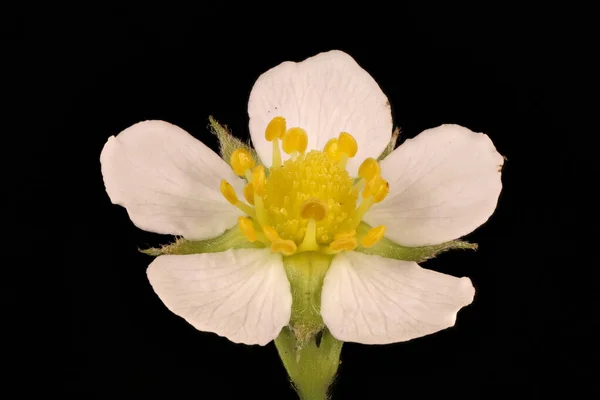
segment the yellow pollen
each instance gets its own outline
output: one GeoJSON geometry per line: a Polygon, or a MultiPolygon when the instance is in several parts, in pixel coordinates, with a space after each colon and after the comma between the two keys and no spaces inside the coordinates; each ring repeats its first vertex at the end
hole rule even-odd
{"type": "Polygon", "coordinates": [[[369,230],[366,235],[362,238],[361,243],[363,247],[367,248],[371,247],[381,240],[384,236],[386,229],[385,224],[380,226],[376,227],[369,230]]]}
{"type": "Polygon", "coordinates": [[[335,240],[330,244],[329,248],[335,252],[342,251],[349,251],[354,250],[357,246],[357,242],[356,238],[351,237],[353,238],[344,238],[335,240]]]}
{"type": "Polygon", "coordinates": [[[254,189],[252,183],[249,183],[244,186],[243,193],[244,197],[249,204],[254,205],[254,189]]]}
{"type": "MultiPolygon", "coordinates": [[[[301,154],[295,159],[289,159],[279,168],[272,168],[267,180],[264,204],[269,224],[274,227],[282,239],[288,239],[294,241],[298,246],[303,243],[305,236],[313,234],[309,228],[310,220],[314,225],[314,235],[316,245],[327,245],[332,241],[335,234],[345,228],[344,222],[354,213],[357,203],[358,193],[352,191],[353,180],[346,171],[338,166],[336,162],[321,151],[311,151],[305,154],[301,154]]],[[[315,244],[311,243],[311,249],[315,244]]]]}
{"type": "Polygon", "coordinates": [[[247,150],[239,148],[232,153],[230,159],[230,163],[235,174],[239,176],[244,176],[247,170],[254,168],[255,164],[255,161],[247,150]]]}
{"type": "Polygon", "coordinates": [[[281,154],[279,146],[279,139],[285,135],[286,131],[286,120],[282,117],[274,117],[269,123],[265,131],[265,136],[266,140],[272,142],[272,167],[277,167],[281,166],[282,161],[281,154]]]}
{"type": "Polygon", "coordinates": [[[238,225],[240,228],[242,232],[248,240],[251,243],[256,241],[257,239],[257,234],[254,228],[252,220],[246,217],[240,216],[238,219],[238,225]]]}
{"type": "Polygon", "coordinates": [[[280,239],[271,243],[271,250],[274,252],[278,252],[283,254],[283,255],[287,256],[291,255],[295,253],[297,249],[297,246],[295,242],[291,240],[282,240],[280,239]]]}
{"type": "Polygon", "coordinates": [[[236,206],[239,201],[235,192],[235,191],[231,185],[225,180],[221,180],[220,189],[220,190],[222,194],[229,203],[236,206]]]}
{"type": "Polygon", "coordinates": [[[346,132],[341,132],[338,138],[338,148],[340,152],[346,154],[349,158],[353,158],[356,154],[358,150],[358,146],[356,141],[353,136],[346,132]]]}
{"type": "Polygon", "coordinates": [[[266,140],[270,142],[283,137],[286,132],[286,122],[285,118],[279,116],[272,119],[267,126],[265,132],[265,136],[266,140]]]}
{"type": "Polygon", "coordinates": [[[301,206],[300,213],[301,218],[306,219],[312,219],[316,221],[321,221],[326,217],[327,213],[327,205],[324,201],[314,198],[308,200],[301,206]]]}
{"type": "Polygon", "coordinates": [[[355,229],[352,229],[340,232],[339,232],[334,235],[334,239],[336,240],[340,239],[351,238],[356,236],[356,231],[355,229]]]}
{"type": "Polygon", "coordinates": [[[231,154],[230,163],[236,175],[245,178],[247,183],[243,188],[243,197],[247,202],[240,201],[232,185],[225,180],[221,181],[220,190],[227,201],[248,215],[238,219],[238,226],[249,242],[261,242],[273,251],[287,256],[300,252],[321,252],[327,254],[335,254],[341,251],[353,251],[359,244],[365,247],[371,247],[384,237],[386,227],[382,225],[357,236],[356,230],[367,211],[375,204],[383,200],[389,194],[389,183],[382,178],[379,164],[373,157],[364,160],[359,169],[357,178],[348,174],[345,164],[358,153],[358,146],[354,137],[346,132],[341,132],[338,137],[329,140],[322,151],[315,150],[307,152],[308,138],[306,131],[298,127],[288,128],[284,117],[274,117],[265,129],[265,138],[273,144],[272,166],[268,168],[258,164],[247,149],[238,149],[231,154]],[[291,157],[282,163],[281,149],[291,157]]]}
{"type": "Polygon", "coordinates": [[[380,174],[380,168],[378,162],[373,158],[366,158],[362,163],[359,168],[358,172],[358,176],[365,179],[367,181],[369,181],[380,174]]]}
{"type": "Polygon", "coordinates": [[[266,179],[264,166],[258,164],[252,171],[252,183],[254,192],[257,196],[264,197],[266,189],[266,179]]]}
{"type": "Polygon", "coordinates": [[[296,151],[300,153],[304,153],[306,151],[308,143],[308,137],[306,131],[301,128],[295,127],[287,130],[282,140],[282,146],[284,153],[291,154],[296,151]]]}
{"type": "Polygon", "coordinates": [[[373,194],[373,198],[376,204],[377,203],[378,203],[385,199],[389,193],[389,184],[386,180],[382,179],[381,180],[376,188],[374,189],[373,194]]]}
{"type": "Polygon", "coordinates": [[[265,235],[266,238],[271,242],[275,242],[279,240],[280,240],[280,238],[278,233],[273,227],[266,225],[268,226],[263,226],[263,231],[265,235]]]}
{"type": "Polygon", "coordinates": [[[389,192],[389,183],[378,175],[377,175],[367,182],[362,194],[363,198],[373,197],[375,203],[379,203],[386,197],[389,192]]]}
{"type": "Polygon", "coordinates": [[[244,203],[240,202],[232,186],[225,180],[221,180],[220,189],[222,194],[229,203],[235,206],[242,211],[251,217],[255,217],[256,215],[254,208],[251,207],[244,203]]]}
{"type": "Polygon", "coordinates": [[[326,153],[331,159],[335,161],[339,161],[341,159],[342,155],[342,154],[339,150],[339,146],[338,139],[334,138],[331,138],[326,144],[324,148],[324,153],[326,153]]]}

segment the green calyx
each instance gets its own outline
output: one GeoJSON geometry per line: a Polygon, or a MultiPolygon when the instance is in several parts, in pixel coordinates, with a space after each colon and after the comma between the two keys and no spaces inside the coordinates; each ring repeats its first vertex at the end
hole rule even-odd
{"type": "Polygon", "coordinates": [[[158,248],[140,249],[140,252],[152,256],[157,256],[170,254],[173,255],[180,255],[221,252],[230,249],[259,248],[264,248],[263,244],[259,242],[250,243],[237,225],[224,233],[220,236],[214,238],[201,241],[193,241],[182,238],[177,238],[175,242],[162,246],[158,248]]]}
{"type": "MultiPolygon", "coordinates": [[[[453,249],[476,250],[479,245],[464,241],[456,240],[436,245],[416,247],[408,247],[397,244],[386,238],[383,238],[373,246],[369,248],[359,246],[353,251],[361,252],[370,255],[378,255],[387,258],[409,261],[422,262],[435,257],[441,253],[453,249]]],[[[372,227],[362,221],[357,228],[357,237],[363,237],[372,227]]]]}
{"type": "Polygon", "coordinates": [[[257,153],[250,144],[244,142],[232,135],[227,128],[228,127],[222,125],[211,116],[209,116],[209,127],[211,131],[219,140],[219,148],[220,154],[223,160],[230,164],[231,156],[236,149],[243,149],[248,151],[252,156],[256,162],[257,165],[263,165],[257,153]]]}
{"type": "Polygon", "coordinates": [[[343,342],[336,340],[326,328],[308,342],[300,346],[292,330],[286,327],[274,341],[279,355],[301,400],[323,400],[328,399],[328,390],[337,372],[343,342]]]}

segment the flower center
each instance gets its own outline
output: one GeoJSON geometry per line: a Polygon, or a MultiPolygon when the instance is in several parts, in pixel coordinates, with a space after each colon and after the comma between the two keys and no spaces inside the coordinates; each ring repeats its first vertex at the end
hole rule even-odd
{"type": "Polygon", "coordinates": [[[298,246],[302,243],[311,215],[315,221],[317,244],[328,245],[336,234],[348,227],[344,224],[353,213],[356,206],[358,193],[352,191],[353,181],[346,170],[342,168],[322,151],[310,151],[309,153],[300,155],[295,159],[289,159],[280,167],[272,168],[268,177],[264,202],[269,220],[281,238],[293,240],[298,246]]]}
{"type": "Polygon", "coordinates": [[[356,141],[350,134],[343,132],[336,138],[330,140],[322,151],[313,150],[305,154],[309,137],[302,128],[286,128],[286,120],[277,116],[268,125],[265,132],[266,139],[273,143],[273,165],[268,171],[261,165],[256,166],[255,161],[246,149],[238,149],[232,154],[230,163],[235,173],[246,178],[248,182],[244,189],[244,197],[249,204],[240,201],[231,185],[225,181],[221,181],[221,192],[228,201],[249,216],[239,218],[238,225],[250,242],[261,241],[273,251],[287,255],[307,251],[317,251],[329,254],[352,250],[358,246],[371,247],[382,238],[385,232],[385,225],[374,228],[361,237],[357,237],[356,228],[372,205],[383,200],[389,191],[389,185],[380,175],[379,165],[375,159],[368,158],[361,164],[357,178],[353,179],[346,170],[347,161],[355,156],[358,149],[356,141]],[[292,157],[282,163],[279,140],[283,150],[292,157]]]}

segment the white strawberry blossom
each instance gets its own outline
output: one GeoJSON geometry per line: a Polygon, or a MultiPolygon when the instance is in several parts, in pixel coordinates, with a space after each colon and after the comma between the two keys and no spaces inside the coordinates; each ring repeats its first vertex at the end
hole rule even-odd
{"type": "Polygon", "coordinates": [[[221,157],[179,127],[162,121],[142,121],[109,138],[100,156],[105,188],[113,203],[124,206],[134,224],[145,231],[178,235],[190,240],[202,240],[217,237],[240,223],[248,237],[264,241],[264,248],[230,249],[222,252],[185,255],[160,255],[150,265],[147,273],[154,290],[168,308],[201,331],[213,332],[238,343],[266,345],[290,322],[292,294],[283,263],[285,256],[303,251],[321,251],[334,256],[322,285],[321,317],[333,336],[342,341],[377,344],[405,341],[453,326],[459,309],[471,303],[475,292],[470,280],[423,269],[415,262],[392,259],[353,251],[361,243],[378,240],[382,230],[390,241],[406,246],[427,246],[463,237],[485,222],[494,212],[502,186],[500,169],[504,161],[487,135],[456,125],[444,125],[428,130],[402,144],[381,162],[372,164],[378,175],[360,173],[361,161],[378,158],[390,140],[393,126],[389,101],[373,78],[346,53],[331,50],[298,63],[285,62],[261,75],[251,91],[248,107],[251,139],[268,175],[254,167],[239,176],[221,157]],[[310,185],[311,174],[303,175],[304,183],[268,183],[276,179],[275,170],[287,164],[304,174],[307,164],[306,151],[314,149],[317,161],[329,163],[343,184],[348,181],[355,190],[351,204],[362,211],[347,215],[332,199],[339,194],[333,186],[319,191],[310,185]],[[313,197],[298,206],[280,210],[275,205],[278,195],[286,205],[285,193],[305,184],[313,197]],[[285,119],[285,126],[304,128],[268,141],[264,133],[277,116],[285,119]],[[373,227],[384,227],[367,238],[345,234],[337,225],[351,229],[361,220],[373,227]],[[231,199],[232,193],[244,193],[252,190],[247,204],[231,199]],[[339,132],[349,132],[356,145],[343,139],[339,132]],[[278,153],[278,139],[282,140],[284,153],[278,153]],[[318,239],[306,239],[312,228],[318,239]],[[319,211],[331,216],[330,223],[319,211]],[[292,219],[297,214],[307,218],[292,219]]]}

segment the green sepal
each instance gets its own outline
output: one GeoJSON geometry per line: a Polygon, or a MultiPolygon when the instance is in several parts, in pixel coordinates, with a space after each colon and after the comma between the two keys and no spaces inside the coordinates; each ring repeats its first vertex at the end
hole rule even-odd
{"type": "Polygon", "coordinates": [[[293,332],[286,326],[275,340],[275,344],[280,357],[301,400],[324,400],[328,398],[327,393],[337,371],[343,342],[336,340],[326,328],[308,342],[300,346],[293,332]]]}
{"type": "Polygon", "coordinates": [[[174,255],[180,255],[221,252],[230,249],[255,248],[261,248],[265,246],[259,242],[250,243],[244,235],[238,225],[228,230],[220,236],[214,238],[201,241],[193,241],[185,239],[181,237],[176,238],[176,241],[170,244],[164,245],[159,248],[140,249],[139,251],[150,256],[157,256],[169,254],[174,255]]]}
{"type": "Polygon", "coordinates": [[[386,147],[377,160],[380,161],[382,160],[390,154],[396,147],[397,142],[400,132],[400,128],[396,127],[393,132],[391,138],[386,147]]]}
{"type": "Polygon", "coordinates": [[[219,148],[221,157],[230,165],[231,154],[237,149],[241,148],[247,150],[252,156],[256,162],[257,165],[261,165],[262,163],[256,151],[252,148],[250,144],[246,143],[232,135],[227,128],[228,127],[222,125],[211,116],[209,116],[209,125],[211,132],[219,139],[219,148]]]}
{"type": "MultiPolygon", "coordinates": [[[[371,248],[365,248],[359,245],[355,251],[371,255],[377,255],[388,258],[409,261],[422,262],[432,258],[443,252],[454,249],[476,250],[479,245],[464,241],[456,240],[436,245],[417,247],[408,247],[397,244],[387,238],[383,238],[371,248]]],[[[367,224],[362,222],[356,229],[358,238],[364,236],[371,227],[367,224]]]]}

